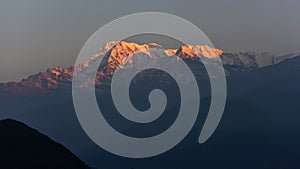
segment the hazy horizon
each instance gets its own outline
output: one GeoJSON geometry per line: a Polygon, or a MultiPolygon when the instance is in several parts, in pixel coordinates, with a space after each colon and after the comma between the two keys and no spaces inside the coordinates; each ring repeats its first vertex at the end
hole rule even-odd
{"type": "Polygon", "coordinates": [[[298,32],[300,29],[300,18],[298,17],[300,1],[294,0],[281,1],[277,0],[246,1],[230,0],[220,2],[208,0],[168,1],[162,1],[154,0],[145,2],[136,0],[126,1],[119,0],[101,1],[88,1],[72,0],[60,1],[56,0],[52,1],[38,0],[6,0],[1,1],[0,12],[0,82],[18,81],[32,74],[51,68],[59,66],[66,67],[74,64],[80,50],[84,43],[94,32],[107,23],[122,16],[138,12],[156,11],[173,14],[186,19],[190,21],[200,28],[210,39],[216,47],[228,52],[250,51],[261,52],[270,52],[276,54],[282,54],[296,52],[300,52],[299,47],[300,35],[298,32]]]}

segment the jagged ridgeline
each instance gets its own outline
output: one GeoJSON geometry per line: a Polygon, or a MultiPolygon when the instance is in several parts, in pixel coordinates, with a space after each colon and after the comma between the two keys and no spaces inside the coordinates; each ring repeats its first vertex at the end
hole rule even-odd
{"type": "MultiPolygon", "coordinates": [[[[198,67],[200,61],[198,55],[205,57],[203,58],[211,59],[220,56],[225,67],[228,76],[230,71],[238,71],[241,69],[246,70],[250,70],[279,63],[283,60],[297,56],[297,54],[279,55],[279,56],[266,53],[262,53],[260,54],[248,52],[230,53],[226,53],[219,49],[216,49],[209,46],[198,46],[184,45],[177,49],[164,49],[164,47],[158,44],[153,43],[140,45],[140,44],[121,41],[122,42],[108,42],[104,47],[100,48],[98,52],[80,65],[81,69],[86,69],[88,66],[93,64],[99,58],[105,57],[98,71],[94,85],[92,79],[84,79],[80,87],[88,87],[92,85],[99,86],[107,81],[106,80],[111,78],[111,76],[116,69],[117,68],[122,68],[122,65],[133,63],[132,60],[137,52],[141,52],[150,57],[149,52],[150,48],[161,48],[164,52],[165,57],[177,57],[187,62],[190,62],[189,66],[193,69],[193,67],[198,67]],[[236,69],[237,66],[240,69],[236,69]]],[[[60,67],[48,69],[47,71],[32,75],[20,82],[12,82],[0,84],[0,92],[7,97],[13,97],[17,95],[33,96],[37,94],[43,94],[48,93],[54,90],[58,90],[61,92],[71,92],[71,87],[74,65],[67,68],[62,68],[60,67]]]]}

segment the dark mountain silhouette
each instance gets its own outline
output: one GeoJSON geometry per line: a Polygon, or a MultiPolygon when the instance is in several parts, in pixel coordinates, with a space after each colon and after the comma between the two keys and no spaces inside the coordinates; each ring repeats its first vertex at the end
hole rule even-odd
{"type": "Polygon", "coordinates": [[[52,140],[48,137],[31,128],[20,122],[10,119],[0,120],[0,160],[0,168],[7,169],[42,169],[40,168],[49,169],[88,169],[89,167],[77,157],[62,145],[52,140]]]}

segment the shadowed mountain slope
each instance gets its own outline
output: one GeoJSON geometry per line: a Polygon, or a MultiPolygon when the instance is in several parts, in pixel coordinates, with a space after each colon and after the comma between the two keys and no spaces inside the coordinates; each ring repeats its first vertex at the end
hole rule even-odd
{"type": "Polygon", "coordinates": [[[72,153],[60,144],[55,142],[48,137],[31,128],[20,122],[9,119],[0,121],[0,160],[0,168],[7,169],[36,169],[42,169],[40,168],[49,169],[87,169],[90,168],[86,165],[78,158],[72,153]]]}

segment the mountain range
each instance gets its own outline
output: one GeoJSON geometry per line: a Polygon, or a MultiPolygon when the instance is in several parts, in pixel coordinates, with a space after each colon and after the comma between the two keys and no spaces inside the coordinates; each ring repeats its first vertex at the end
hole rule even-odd
{"type": "MultiPolygon", "coordinates": [[[[89,165],[95,168],[142,168],[146,169],[159,168],[207,168],[211,169],[218,168],[298,168],[300,155],[300,128],[299,124],[300,118],[299,112],[300,88],[300,54],[274,55],[265,53],[259,54],[251,52],[229,53],[207,46],[200,46],[184,45],[176,49],[164,49],[161,45],[153,43],[142,45],[120,41],[122,42],[109,42],[94,55],[79,65],[79,71],[85,70],[90,66],[97,66],[98,70],[95,82],[98,105],[102,110],[107,121],[111,123],[117,131],[132,136],[145,137],[160,133],[172,125],[179,109],[180,94],[176,83],[165,73],[158,71],[148,71],[141,73],[132,85],[130,92],[130,97],[133,105],[140,110],[145,110],[149,109],[148,94],[152,89],[159,88],[165,92],[168,99],[166,110],[160,118],[154,124],[142,125],[129,122],[123,119],[114,106],[110,93],[109,83],[116,69],[124,69],[128,66],[135,66],[136,60],[143,56],[153,59],[157,53],[162,59],[166,57],[174,57],[179,61],[184,61],[190,67],[196,78],[201,95],[201,104],[198,118],[194,127],[186,139],[172,150],[156,157],[145,159],[130,159],[118,157],[103,150],[90,140],[79,124],[72,101],[72,79],[75,67],[71,66],[67,68],[53,68],[31,76],[19,82],[0,83],[0,118],[10,118],[19,120],[37,129],[51,138],[61,143],[89,165]],[[198,144],[198,138],[210,105],[210,83],[202,61],[212,61],[219,55],[223,63],[226,75],[228,95],[224,114],[220,124],[213,136],[203,144],[198,144]],[[99,67],[96,63],[99,58],[103,59],[99,67]]],[[[89,88],[94,83],[89,79],[83,79],[79,87],[89,88]]]]}
{"type": "MultiPolygon", "coordinates": [[[[224,53],[222,50],[213,48],[209,46],[200,46],[184,45],[176,49],[164,49],[161,45],[153,43],[140,45],[136,43],[130,43],[121,41],[119,42],[109,42],[94,55],[79,65],[80,69],[85,69],[95,63],[100,58],[104,58],[99,68],[95,81],[95,85],[99,86],[105,82],[105,79],[110,79],[116,69],[122,67],[127,64],[133,64],[133,61],[137,53],[142,53],[151,58],[153,58],[153,54],[149,51],[154,48],[157,48],[164,52],[158,54],[161,57],[176,57],[185,61],[201,62],[198,56],[208,59],[213,59],[220,56],[227,72],[251,70],[269,66],[277,64],[287,59],[290,59],[300,55],[300,54],[293,53],[285,55],[274,55],[267,53],[263,53],[257,54],[252,52],[224,53]],[[235,69],[239,67],[239,70],[235,69]]],[[[48,69],[44,72],[32,75],[25,79],[19,82],[0,83],[0,88],[1,96],[10,97],[14,97],[17,95],[31,96],[49,93],[53,90],[58,90],[65,91],[65,89],[70,89],[72,81],[74,66],[66,68],[57,67],[48,69]]],[[[86,79],[82,82],[82,86],[88,87],[89,85],[93,85],[90,79],[86,79]]],[[[155,52],[154,55],[158,55],[155,52]]]]}

